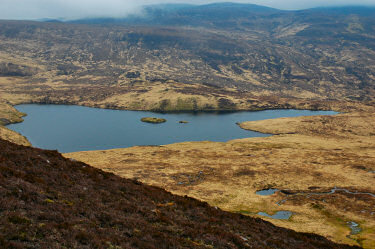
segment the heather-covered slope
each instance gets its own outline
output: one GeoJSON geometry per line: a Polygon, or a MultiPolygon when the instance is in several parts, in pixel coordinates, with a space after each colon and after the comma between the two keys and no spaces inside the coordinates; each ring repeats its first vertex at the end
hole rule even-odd
{"type": "Polygon", "coordinates": [[[127,180],[91,167],[86,164],[65,159],[56,151],[47,151],[16,145],[0,139],[0,248],[7,248],[352,248],[348,246],[335,244],[318,235],[298,233],[290,230],[276,227],[265,221],[222,211],[202,202],[190,198],[175,196],[161,189],[144,185],[138,182],[127,180]]]}

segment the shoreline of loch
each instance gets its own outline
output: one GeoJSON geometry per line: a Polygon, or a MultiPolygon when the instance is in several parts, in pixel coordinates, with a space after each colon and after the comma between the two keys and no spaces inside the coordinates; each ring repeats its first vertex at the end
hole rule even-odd
{"type": "Polygon", "coordinates": [[[238,128],[235,121],[242,122],[250,120],[265,120],[286,117],[328,115],[334,115],[338,113],[331,111],[317,111],[288,109],[259,111],[217,112],[207,112],[187,113],[183,112],[175,113],[158,113],[141,111],[115,110],[105,110],[96,108],[66,105],[19,105],[17,110],[30,114],[25,122],[11,125],[7,127],[29,138],[35,146],[46,149],[57,149],[63,153],[81,151],[111,149],[145,145],[163,145],[191,141],[210,141],[225,142],[235,139],[270,136],[272,134],[265,134],[257,132],[253,132],[238,128]],[[150,126],[140,125],[140,121],[159,122],[160,126],[150,126]],[[181,120],[188,120],[191,125],[182,127],[175,124],[180,124],[181,120]],[[158,119],[144,119],[145,116],[155,117],[158,119]],[[70,141],[67,137],[75,138],[70,141]],[[227,131],[222,134],[222,130],[227,131]],[[69,144],[74,147],[69,148],[69,144]],[[50,125],[45,126],[46,122],[50,125]]]}
{"type": "MultiPolygon", "coordinates": [[[[54,105],[64,105],[79,106],[112,110],[127,110],[132,111],[153,112],[157,114],[161,114],[198,113],[216,113],[220,114],[224,113],[245,112],[253,112],[271,110],[289,109],[319,111],[328,111],[345,112],[350,110],[354,110],[358,108],[358,103],[353,103],[345,106],[338,103],[340,101],[328,101],[326,100],[319,103],[315,99],[310,102],[302,99],[300,102],[289,104],[283,100],[284,104],[276,103],[270,104],[265,103],[264,106],[250,106],[244,107],[236,105],[229,108],[204,109],[203,107],[199,107],[196,109],[191,109],[195,106],[191,106],[186,109],[177,109],[164,110],[160,110],[153,108],[148,109],[127,107],[112,105],[110,106],[101,104],[89,103],[70,102],[55,100],[44,101],[40,100],[32,101],[27,98],[25,99],[16,99],[10,102],[4,99],[0,102],[0,107],[7,112],[0,112],[0,119],[6,120],[6,123],[0,121],[0,137],[7,139],[19,144],[31,146],[31,143],[21,134],[17,134],[5,127],[11,124],[15,124],[23,122],[23,117],[27,116],[27,113],[22,113],[17,110],[15,106],[28,104],[39,105],[53,104],[54,105]]],[[[297,101],[294,98],[293,101],[297,101]]]]}

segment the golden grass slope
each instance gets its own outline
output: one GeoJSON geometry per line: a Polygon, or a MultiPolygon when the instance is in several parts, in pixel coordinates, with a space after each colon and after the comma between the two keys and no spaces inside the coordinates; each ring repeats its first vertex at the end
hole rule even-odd
{"type": "Polygon", "coordinates": [[[17,110],[12,106],[4,101],[5,100],[0,99],[0,125],[5,125],[10,123],[14,123],[21,122],[23,121],[22,117],[26,115],[25,114],[20,112],[17,110]]]}
{"type": "Polygon", "coordinates": [[[225,210],[253,215],[261,211],[272,213],[283,210],[292,211],[293,215],[288,221],[268,219],[277,225],[294,229],[298,231],[318,233],[337,242],[362,245],[366,248],[375,248],[375,198],[365,194],[352,195],[342,191],[326,195],[309,195],[304,192],[329,192],[333,187],[344,188],[353,192],[375,193],[375,132],[373,111],[369,109],[365,112],[349,113],[330,116],[291,118],[241,123],[243,128],[281,135],[264,138],[253,138],[229,141],[225,143],[211,142],[191,142],[153,147],[137,147],[104,151],[70,153],[65,155],[128,178],[135,178],[145,183],[160,186],[179,195],[188,195],[208,202],[225,210]],[[271,187],[289,191],[268,196],[257,196],[255,191],[271,187]],[[352,236],[347,222],[354,221],[361,225],[362,233],[352,236]],[[275,203],[285,200],[280,206],[275,203]],[[289,195],[283,194],[289,192],[297,194],[289,195]]]}
{"type": "Polygon", "coordinates": [[[30,146],[31,145],[29,141],[23,136],[17,133],[2,126],[10,123],[22,122],[22,118],[25,114],[19,112],[13,107],[5,102],[0,100],[0,138],[7,140],[20,145],[30,146]]]}
{"type": "MultiPolygon", "coordinates": [[[[55,104],[72,104],[103,108],[108,108],[134,110],[180,111],[219,110],[256,110],[280,108],[313,109],[331,109],[337,105],[338,101],[322,101],[293,98],[285,98],[275,97],[271,94],[267,92],[244,92],[229,88],[219,88],[197,84],[185,84],[172,81],[164,82],[152,82],[120,83],[112,85],[86,84],[70,84],[64,83],[64,79],[49,79],[45,82],[34,82],[30,84],[29,80],[17,78],[13,79],[4,77],[0,77],[0,95],[13,105],[28,103],[55,104]]],[[[95,83],[95,77],[88,78],[95,83]]]]}
{"type": "Polygon", "coordinates": [[[2,126],[0,126],[0,138],[1,138],[14,143],[17,144],[27,146],[31,146],[31,143],[23,136],[18,133],[8,129],[2,126]]]}

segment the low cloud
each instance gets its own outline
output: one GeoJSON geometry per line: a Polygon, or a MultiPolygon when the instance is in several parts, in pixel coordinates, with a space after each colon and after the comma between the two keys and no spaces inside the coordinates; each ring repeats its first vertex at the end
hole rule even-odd
{"type": "Polygon", "coordinates": [[[125,16],[130,13],[136,12],[142,4],[137,1],[111,0],[102,1],[92,0],[0,0],[0,19],[27,19],[50,18],[61,18],[70,19],[95,16],[112,16],[116,17],[125,16]]]}
{"type": "MultiPolygon", "coordinates": [[[[130,13],[136,13],[140,11],[142,5],[169,3],[171,2],[178,3],[203,4],[215,2],[228,2],[228,0],[221,1],[199,0],[150,0],[0,0],[0,19],[29,19],[52,18],[58,18],[71,19],[89,17],[123,17],[130,13]]],[[[348,5],[375,5],[374,0],[332,0],[328,1],[318,0],[255,0],[251,1],[241,0],[233,0],[233,2],[250,3],[283,9],[299,9],[316,7],[321,6],[348,5]]]]}
{"type": "Polygon", "coordinates": [[[253,3],[272,7],[282,9],[286,9],[291,10],[311,8],[320,7],[341,6],[354,5],[375,6],[375,4],[374,0],[318,0],[254,0],[253,3]]]}

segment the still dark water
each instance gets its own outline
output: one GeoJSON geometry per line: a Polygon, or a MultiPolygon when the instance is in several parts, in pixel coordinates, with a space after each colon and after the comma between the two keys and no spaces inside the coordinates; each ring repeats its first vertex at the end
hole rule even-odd
{"type": "Polygon", "coordinates": [[[28,114],[22,123],[9,125],[8,128],[18,132],[27,137],[33,146],[45,149],[56,149],[63,153],[79,151],[112,149],[129,147],[139,145],[161,145],[187,141],[226,141],[234,139],[250,137],[264,137],[270,135],[244,130],[237,126],[236,122],[260,120],[283,117],[290,117],[316,115],[329,115],[336,114],[336,112],[328,111],[284,110],[272,110],[253,112],[209,113],[190,113],[164,114],[148,112],[99,109],[79,106],[57,105],[33,105],[16,105],[17,110],[28,114]],[[166,123],[158,124],[142,123],[140,119],[148,116],[168,119],[166,123]],[[190,122],[187,124],[179,124],[182,120],[190,122]]]}

